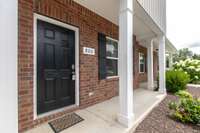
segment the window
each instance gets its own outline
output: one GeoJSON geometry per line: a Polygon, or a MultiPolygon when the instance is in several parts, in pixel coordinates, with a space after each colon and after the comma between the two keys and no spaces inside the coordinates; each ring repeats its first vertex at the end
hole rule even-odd
{"type": "Polygon", "coordinates": [[[144,73],[145,71],[145,55],[143,53],[139,53],[139,71],[140,73],[144,73]]]}
{"type": "Polygon", "coordinates": [[[99,74],[99,79],[102,80],[107,78],[114,77],[118,76],[118,41],[115,40],[111,38],[107,37],[106,36],[106,35],[102,33],[98,33],[98,54],[99,62],[98,60],[99,74]]]}
{"type": "Polygon", "coordinates": [[[106,73],[107,77],[114,76],[118,76],[118,42],[115,40],[107,37],[106,40],[106,73]]]}

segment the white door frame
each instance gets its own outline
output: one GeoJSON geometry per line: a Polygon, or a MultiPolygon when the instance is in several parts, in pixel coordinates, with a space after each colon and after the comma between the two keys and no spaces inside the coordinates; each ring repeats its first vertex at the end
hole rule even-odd
{"type": "Polygon", "coordinates": [[[34,103],[34,120],[39,118],[43,117],[56,113],[61,112],[70,108],[77,107],[79,106],[79,28],[70,25],[56,20],[51,18],[34,13],[34,30],[33,28],[34,36],[34,80],[33,78],[34,82],[33,93],[34,100],[33,105],[34,103]],[[54,110],[43,114],[42,115],[38,115],[37,112],[37,20],[41,20],[58,26],[69,29],[75,31],[75,64],[76,72],[75,70],[76,75],[75,84],[75,104],[70,106],[67,106],[63,108],[54,110]]]}

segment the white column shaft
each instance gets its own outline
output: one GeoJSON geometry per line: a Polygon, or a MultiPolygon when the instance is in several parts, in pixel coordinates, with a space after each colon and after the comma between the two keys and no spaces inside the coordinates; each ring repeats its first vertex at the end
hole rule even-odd
{"type": "Polygon", "coordinates": [[[119,83],[119,93],[120,109],[119,116],[118,118],[119,122],[127,127],[131,126],[131,125],[133,121],[133,75],[133,9],[132,5],[133,5],[132,0],[120,0],[120,4],[119,33],[119,74],[120,78],[119,83]]]}
{"type": "Polygon", "coordinates": [[[159,92],[163,93],[167,93],[166,92],[165,77],[166,65],[165,48],[165,37],[163,36],[159,38],[159,92]]]}
{"type": "Polygon", "coordinates": [[[169,55],[169,68],[172,69],[173,65],[173,54],[171,52],[169,55]]]}
{"type": "Polygon", "coordinates": [[[148,60],[147,58],[148,66],[148,89],[153,90],[154,86],[154,82],[153,69],[153,38],[150,43],[150,46],[148,43],[148,49],[147,53],[149,54],[147,56],[148,60]]]}
{"type": "Polygon", "coordinates": [[[1,133],[17,133],[18,131],[18,75],[18,67],[17,69],[18,61],[18,5],[19,1],[17,0],[0,0],[0,19],[1,17],[0,26],[0,59],[1,63],[0,68],[0,103],[1,107],[0,112],[0,127],[1,133]]]}

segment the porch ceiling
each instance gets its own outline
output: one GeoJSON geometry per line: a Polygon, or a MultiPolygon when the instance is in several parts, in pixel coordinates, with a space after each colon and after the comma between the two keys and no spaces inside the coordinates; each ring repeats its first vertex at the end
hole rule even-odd
{"type": "MultiPolygon", "coordinates": [[[[133,24],[134,34],[135,35],[137,36],[137,40],[140,41],[151,38],[155,37],[160,34],[162,33],[162,32],[152,19],[146,12],[143,8],[137,1],[138,0],[134,0],[134,14],[133,18],[134,20],[133,24]]],[[[114,23],[117,25],[118,25],[119,19],[119,0],[73,0],[76,2],[82,5],[96,13],[114,23]]]]}
{"type": "Polygon", "coordinates": [[[173,54],[177,53],[177,50],[175,46],[170,42],[168,38],[166,38],[166,53],[170,53],[173,54]]]}
{"type": "Polygon", "coordinates": [[[156,34],[152,31],[150,27],[147,27],[149,26],[145,24],[141,18],[136,15],[135,14],[133,20],[134,18],[133,30],[134,28],[133,32],[134,30],[134,35],[136,35],[138,41],[141,41],[155,37],[156,37],[156,34]]]}

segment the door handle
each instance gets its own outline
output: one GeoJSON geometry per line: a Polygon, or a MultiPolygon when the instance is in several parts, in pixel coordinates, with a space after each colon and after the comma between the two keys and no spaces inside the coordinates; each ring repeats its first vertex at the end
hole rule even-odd
{"type": "Polygon", "coordinates": [[[76,65],[72,64],[71,69],[74,70],[75,70],[75,66],[76,65]]]}
{"type": "Polygon", "coordinates": [[[72,71],[72,80],[76,80],[76,76],[74,71],[72,71]]]}
{"type": "Polygon", "coordinates": [[[75,75],[75,73],[76,72],[72,71],[72,75],[75,75]]]}

